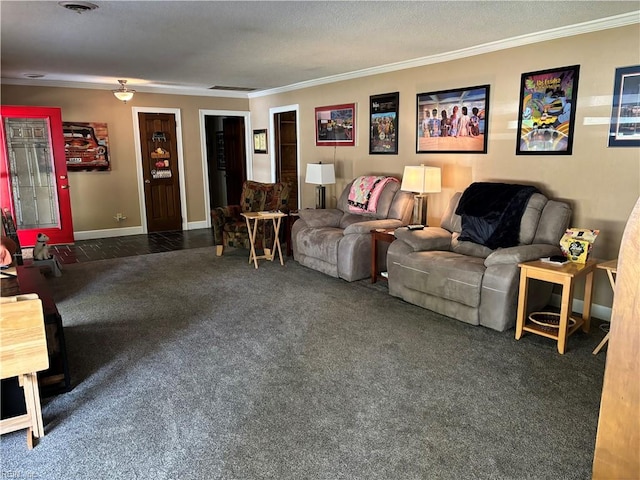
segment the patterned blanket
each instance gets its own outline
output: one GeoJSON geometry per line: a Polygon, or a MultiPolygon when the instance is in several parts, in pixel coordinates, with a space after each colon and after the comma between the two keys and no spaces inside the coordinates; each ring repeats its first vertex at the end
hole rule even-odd
{"type": "Polygon", "coordinates": [[[399,182],[399,180],[393,177],[379,176],[360,176],[355,179],[351,186],[348,198],[349,211],[353,213],[357,213],[376,212],[378,200],[382,191],[387,184],[393,182],[399,182]]]}

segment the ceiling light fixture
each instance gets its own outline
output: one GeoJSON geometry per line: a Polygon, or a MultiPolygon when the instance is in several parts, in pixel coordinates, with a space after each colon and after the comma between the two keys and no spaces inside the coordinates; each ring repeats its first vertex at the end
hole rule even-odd
{"type": "Polygon", "coordinates": [[[121,86],[120,88],[112,91],[115,97],[120,100],[124,102],[125,104],[132,99],[135,93],[135,90],[129,89],[126,86],[127,80],[118,80],[121,86]]]}

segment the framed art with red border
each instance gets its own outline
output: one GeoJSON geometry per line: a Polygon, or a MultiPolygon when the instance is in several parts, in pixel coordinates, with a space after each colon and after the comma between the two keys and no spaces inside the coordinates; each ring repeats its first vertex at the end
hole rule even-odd
{"type": "Polygon", "coordinates": [[[315,107],[316,142],[316,146],[355,146],[356,116],[355,103],[320,107],[315,107]]]}

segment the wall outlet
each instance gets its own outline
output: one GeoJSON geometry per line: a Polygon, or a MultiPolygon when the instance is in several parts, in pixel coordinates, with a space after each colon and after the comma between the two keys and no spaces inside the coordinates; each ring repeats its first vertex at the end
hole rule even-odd
{"type": "Polygon", "coordinates": [[[119,222],[122,221],[126,220],[127,217],[121,213],[116,213],[114,217],[115,220],[119,222]]]}

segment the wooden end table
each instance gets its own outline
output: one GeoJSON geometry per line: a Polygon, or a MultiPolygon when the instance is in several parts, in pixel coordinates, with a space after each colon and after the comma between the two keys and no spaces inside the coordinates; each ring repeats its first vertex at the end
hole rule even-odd
{"type": "Polygon", "coordinates": [[[245,217],[250,239],[250,249],[249,264],[253,261],[256,269],[258,268],[258,264],[257,260],[262,259],[273,261],[276,251],[278,252],[281,265],[284,265],[279,237],[279,231],[282,218],[288,216],[284,213],[280,212],[268,212],[246,212],[240,214],[245,217]],[[255,240],[257,232],[257,226],[260,219],[265,221],[272,220],[274,229],[274,244],[271,252],[260,256],[256,256],[255,245],[255,240]]]}
{"type": "MultiPolygon", "coordinates": [[[[395,229],[373,229],[371,232],[372,243],[371,256],[371,283],[376,283],[379,277],[377,256],[378,258],[378,241],[389,243],[394,242],[395,238],[394,233],[395,229]]],[[[382,278],[387,279],[384,277],[380,277],[382,278]]]]}
{"type": "Polygon", "coordinates": [[[588,333],[590,328],[590,318],[593,287],[593,275],[597,262],[594,258],[583,264],[569,262],[563,265],[557,265],[539,260],[518,264],[521,269],[517,319],[515,337],[518,341],[525,331],[543,336],[557,341],[557,349],[560,354],[564,354],[568,337],[581,327],[583,332],[588,333]],[[535,279],[563,286],[558,329],[546,328],[527,320],[527,307],[528,285],[530,279],[535,279]],[[572,315],[573,293],[576,279],[585,277],[584,305],[582,317],[572,315]],[[569,326],[569,317],[575,319],[575,324],[569,326]]]}

